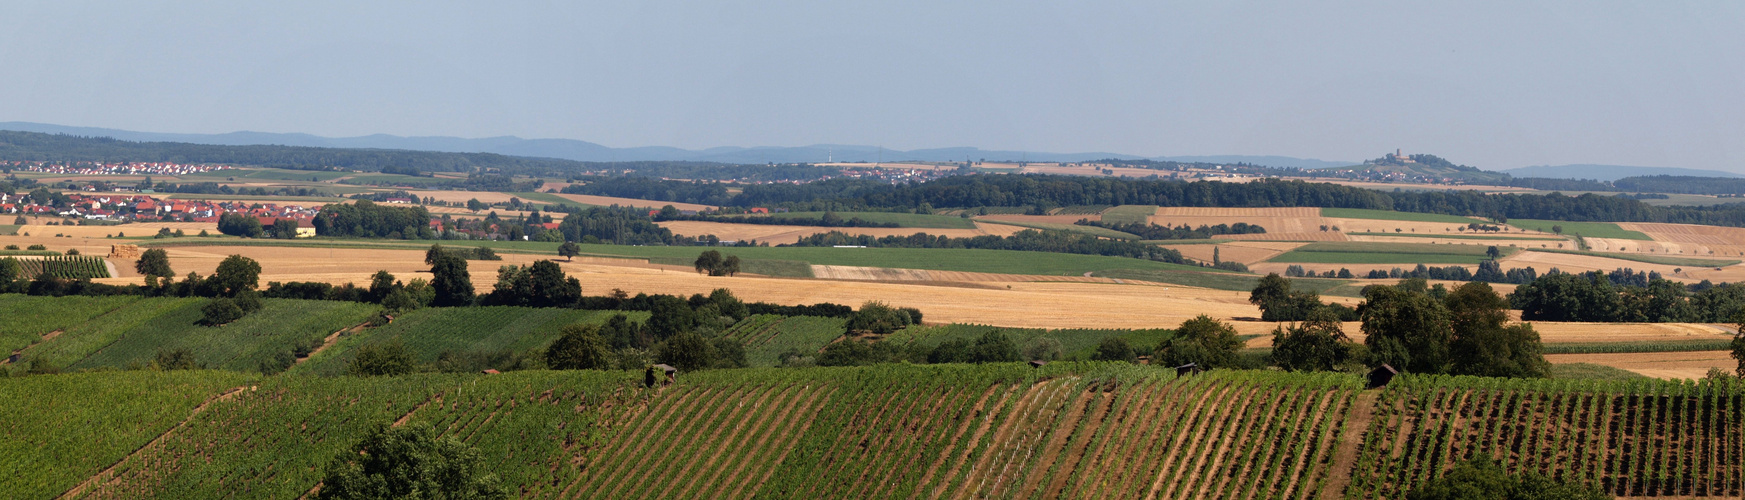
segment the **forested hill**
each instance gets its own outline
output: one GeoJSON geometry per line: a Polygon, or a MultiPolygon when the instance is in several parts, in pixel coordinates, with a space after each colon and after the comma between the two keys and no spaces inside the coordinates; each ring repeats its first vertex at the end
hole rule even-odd
{"type": "Polygon", "coordinates": [[[1032,207],[1039,210],[1076,205],[1149,205],[1195,207],[1295,207],[1360,208],[1483,217],[1592,221],[1689,223],[1745,227],[1745,205],[1734,204],[1705,207],[1654,207],[1630,198],[1592,194],[1577,195],[1487,194],[1476,191],[1387,192],[1333,184],[1266,178],[1246,183],[1200,181],[1192,182],[1027,174],[954,176],[923,183],[896,184],[854,179],[836,179],[806,184],[747,185],[739,194],[731,194],[718,184],[659,180],[591,178],[587,184],[569,186],[567,192],[734,206],[784,206],[796,210],[906,210],[919,208],[1032,207]]]}
{"type": "Polygon", "coordinates": [[[323,148],[267,145],[227,146],[164,142],[133,142],[100,137],[86,137],[0,130],[0,159],[15,161],[82,162],[147,162],[208,163],[310,170],[338,168],[354,170],[379,171],[386,167],[411,168],[427,172],[469,172],[491,169],[512,173],[548,171],[573,173],[585,170],[584,163],[565,160],[518,157],[486,153],[447,153],[399,150],[323,148]]]}

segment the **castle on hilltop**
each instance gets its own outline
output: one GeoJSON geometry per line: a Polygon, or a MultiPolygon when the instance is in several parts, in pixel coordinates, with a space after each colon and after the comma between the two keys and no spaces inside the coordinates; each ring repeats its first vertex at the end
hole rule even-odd
{"type": "Polygon", "coordinates": [[[1401,150],[1397,148],[1395,153],[1390,154],[1385,157],[1392,162],[1404,163],[1409,164],[1416,162],[1408,156],[1402,154],[1401,150]]]}

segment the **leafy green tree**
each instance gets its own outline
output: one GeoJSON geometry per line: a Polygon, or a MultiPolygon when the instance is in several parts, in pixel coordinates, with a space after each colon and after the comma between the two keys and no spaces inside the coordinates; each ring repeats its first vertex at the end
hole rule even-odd
{"type": "Polygon", "coordinates": [[[1448,473],[1415,486],[1406,496],[1410,500],[1604,500],[1612,497],[1591,486],[1570,482],[1553,480],[1530,470],[1511,476],[1494,460],[1487,454],[1481,454],[1457,465],[1448,473]]]}
{"type": "Polygon", "coordinates": [[[170,278],[175,276],[165,250],[160,248],[147,249],[136,262],[136,271],[147,277],[148,283],[153,282],[157,278],[170,278]]]}
{"type": "Polygon", "coordinates": [[[360,347],[348,367],[348,372],[355,376],[389,376],[409,374],[417,370],[417,361],[405,344],[397,338],[387,342],[360,347]]]}
{"type": "Polygon", "coordinates": [[[559,246],[558,251],[559,255],[566,258],[566,261],[573,261],[574,256],[579,255],[580,251],[579,245],[573,242],[567,242],[567,241],[559,246]]]}
{"type": "Polygon", "coordinates": [[[674,336],[656,346],[656,359],[662,363],[670,365],[682,371],[694,371],[707,368],[714,364],[718,355],[712,343],[701,335],[694,332],[685,332],[674,336]]]}
{"type": "Polygon", "coordinates": [[[386,311],[393,313],[402,313],[420,308],[424,305],[414,295],[403,288],[396,288],[381,300],[381,304],[386,311]]]}
{"type": "Polygon", "coordinates": [[[596,325],[569,325],[560,330],[560,336],[549,345],[545,354],[547,366],[552,369],[567,370],[590,369],[610,369],[612,362],[607,344],[600,336],[600,327],[596,325]]]}
{"type": "Polygon", "coordinates": [[[1241,365],[1237,353],[1243,346],[1243,342],[1237,335],[1233,327],[1203,314],[1183,322],[1172,336],[1162,341],[1156,349],[1156,358],[1162,366],[1177,366],[1193,363],[1206,369],[1232,367],[1241,365]]]}
{"type": "Polygon", "coordinates": [[[434,245],[431,250],[438,253],[432,261],[432,269],[433,279],[431,285],[434,290],[433,305],[443,307],[465,306],[472,303],[474,292],[466,260],[458,256],[442,251],[434,245]]]}
{"type": "Polygon", "coordinates": [[[1332,371],[1353,361],[1355,346],[1344,332],[1338,314],[1330,308],[1320,308],[1310,313],[1309,318],[1300,324],[1276,328],[1273,334],[1274,349],[1269,360],[1286,371],[1332,371]]]}
{"type": "Polygon", "coordinates": [[[0,290],[4,289],[20,278],[22,273],[22,267],[16,258],[10,257],[0,258],[0,290]]]}
{"type": "Polygon", "coordinates": [[[252,238],[257,238],[263,236],[265,232],[263,225],[256,218],[238,213],[227,213],[220,216],[216,227],[222,234],[252,238]]]}
{"type": "Polygon", "coordinates": [[[217,326],[230,323],[242,318],[246,312],[232,299],[220,297],[213,299],[206,305],[202,307],[203,317],[201,323],[210,326],[217,326]]]}
{"type": "Polygon", "coordinates": [[[708,250],[701,253],[694,262],[694,269],[700,274],[705,274],[714,275],[716,269],[720,267],[723,260],[722,255],[718,250],[708,250]]]}
{"type": "Polygon", "coordinates": [[[1117,337],[1109,337],[1100,341],[1096,349],[1092,354],[1091,359],[1099,361],[1114,361],[1137,362],[1137,356],[1135,351],[1127,340],[1117,337]]]}
{"type": "Polygon", "coordinates": [[[1062,357],[1064,352],[1064,347],[1060,341],[1051,337],[1036,337],[1024,350],[1024,358],[1030,360],[1051,361],[1056,360],[1062,357]]]}
{"type": "Polygon", "coordinates": [[[484,500],[509,498],[509,493],[494,474],[489,473],[480,452],[453,437],[441,437],[425,423],[416,423],[396,428],[379,424],[360,441],[334,458],[329,464],[317,498],[323,500],[356,500],[394,498],[417,499],[484,500]]]}
{"type": "Polygon", "coordinates": [[[1008,337],[998,330],[986,332],[974,342],[970,349],[969,354],[971,361],[976,363],[1009,362],[1021,360],[1021,355],[1015,343],[1008,337]]]}
{"type": "Polygon", "coordinates": [[[299,226],[299,222],[295,219],[287,218],[278,218],[272,225],[272,237],[276,239],[293,239],[297,237],[297,230],[299,226]]]}
{"type": "Polygon", "coordinates": [[[395,276],[385,270],[378,270],[371,278],[369,289],[369,302],[381,303],[389,294],[401,287],[396,282],[395,276]]]}
{"type": "Polygon", "coordinates": [[[857,310],[853,313],[845,323],[845,329],[850,333],[889,334],[910,325],[912,316],[905,311],[890,306],[880,301],[867,301],[857,310]]]}
{"type": "Polygon", "coordinates": [[[689,304],[682,299],[667,295],[657,295],[653,299],[650,309],[650,317],[646,324],[650,332],[656,340],[663,340],[692,330],[696,323],[693,310],[689,304]]]}
{"type": "Polygon", "coordinates": [[[1530,324],[1507,325],[1507,304],[1486,282],[1471,282],[1455,289],[1443,301],[1448,310],[1453,334],[1450,347],[1453,374],[1498,377],[1545,377],[1549,375],[1550,364],[1544,359],[1539,337],[1530,324]]]}
{"type": "Polygon", "coordinates": [[[1397,369],[1417,373],[1447,373],[1451,360],[1449,347],[1453,334],[1449,312],[1444,305],[1416,287],[1374,286],[1365,291],[1365,302],[1358,308],[1372,367],[1387,364],[1397,369]]]}
{"type": "Polygon", "coordinates": [[[246,290],[254,290],[258,285],[258,278],[262,268],[259,263],[250,258],[232,254],[221,262],[212,276],[207,279],[210,285],[216,289],[219,294],[229,297],[233,297],[246,290]]]}

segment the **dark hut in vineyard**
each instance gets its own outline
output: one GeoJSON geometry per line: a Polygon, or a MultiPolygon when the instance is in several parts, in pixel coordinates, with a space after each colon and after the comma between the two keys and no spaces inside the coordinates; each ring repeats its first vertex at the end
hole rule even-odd
{"type": "Polygon", "coordinates": [[[1370,371],[1367,376],[1367,389],[1374,389],[1386,386],[1399,372],[1389,365],[1383,364],[1370,371]]]}
{"type": "Polygon", "coordinates": [[[670,385],[676,382],[676,374],[678,370],[674,367],[666,364],[655,364],[653,369],[664,373],[665,377],[662,385],[670,385]]]}
{"type": "Polygon", "coordinates": [[[1176,373],[1178,377],[1182,377],[1200,374],[1205,370],[1197,365],[1197,363],[1189,363],[1187,364],[1175,367],[1176,373]]]}
{"type": "Polygon", "coordinates": [[[1028,363],[1034,368],[1040,368],[1046,365],[1048,361],[1038,360],[1033,360],[1028,363]]]}

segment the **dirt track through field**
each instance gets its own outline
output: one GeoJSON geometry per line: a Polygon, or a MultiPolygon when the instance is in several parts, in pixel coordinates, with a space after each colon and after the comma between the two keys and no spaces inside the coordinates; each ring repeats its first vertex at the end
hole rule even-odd
{"type": "Polygon", "coordinates": [[[91,477],[58,496],[57,499],[64,499],[75,498],[89,488],[114,475],[116,469],[129,460],[157,446],[176,431],[184,427],[210,405],[217,402],[230,399],[235,395],[248,388],[239,386],[212,397],[193,408],[188,416],[153,439],[91,477]]]}

